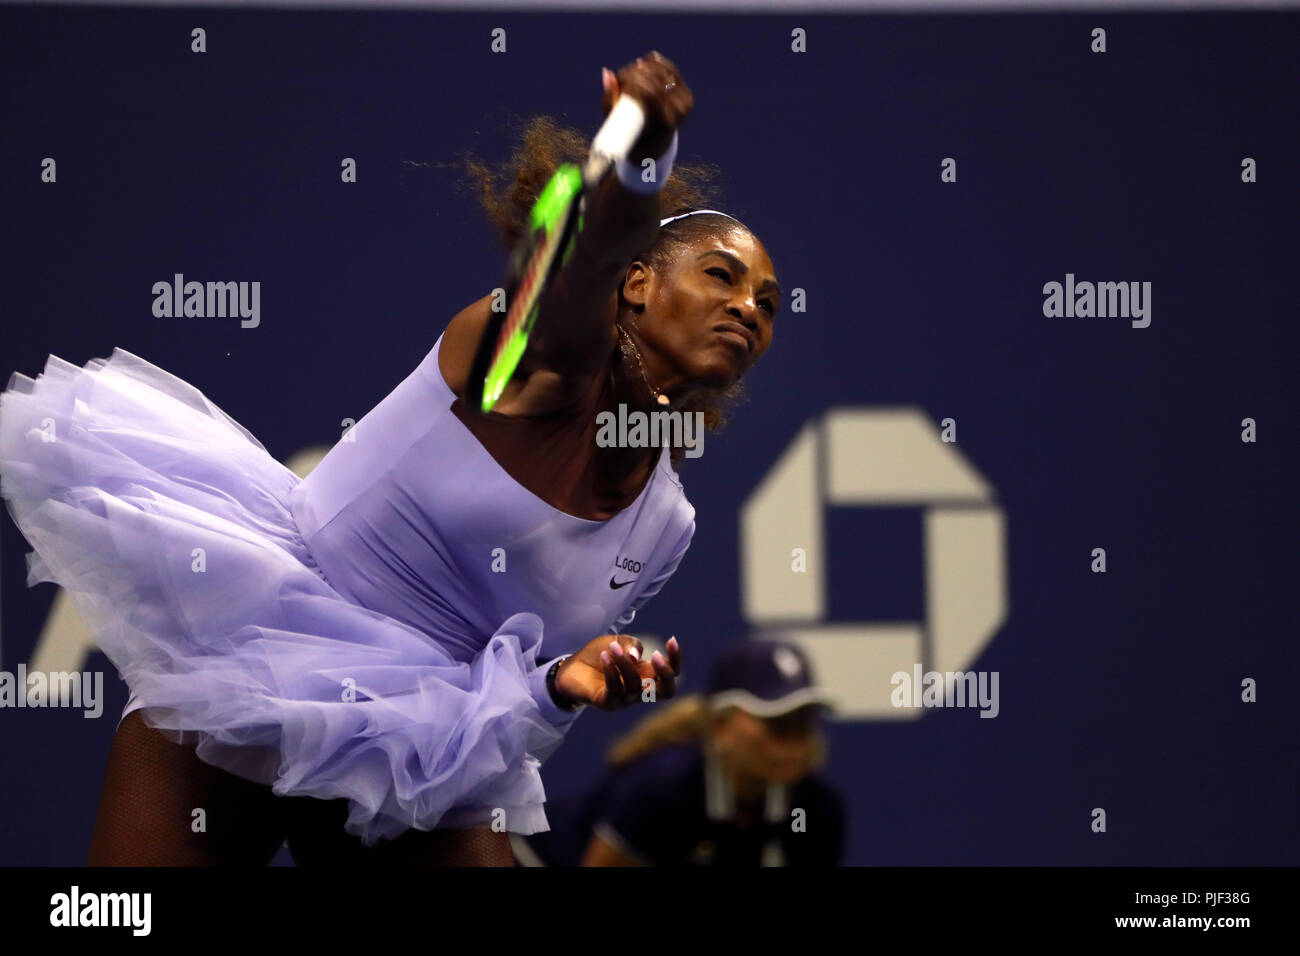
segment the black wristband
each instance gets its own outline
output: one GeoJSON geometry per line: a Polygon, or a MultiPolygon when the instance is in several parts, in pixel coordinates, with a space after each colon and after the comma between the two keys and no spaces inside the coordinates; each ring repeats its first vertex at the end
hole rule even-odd
{"type": "Polygon", "coordinates": [[[558,708],[567,712],[575,712],[584,706],[581,702],[564,700],[558,691],[555,682],[559,667],[569,656],[565,656],[557,659],[551,666],[546,676],[546,687],[552,701],[558,708]]]}

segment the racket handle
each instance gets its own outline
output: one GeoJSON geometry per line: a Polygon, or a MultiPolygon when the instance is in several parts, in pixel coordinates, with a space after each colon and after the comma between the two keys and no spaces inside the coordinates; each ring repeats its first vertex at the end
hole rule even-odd
{"type": "Polygon", "coordinates": [[[645,117],[642,105],[632,96],[624,94],[619,96],[600,129],[593,140],[584,174],[584,180],[589,186],[599,180],[611,163],[626,156],[644,127],[645,117]]]}

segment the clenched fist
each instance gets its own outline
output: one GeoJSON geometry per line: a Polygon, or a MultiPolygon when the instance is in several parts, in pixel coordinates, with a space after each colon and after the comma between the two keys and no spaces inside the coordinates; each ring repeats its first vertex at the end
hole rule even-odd
{"type": "Polygon", "coordinates": [[[603,112],[607,115],[620,95],[631,95],[639,101],[645,111],[645,127],[629,153],[629,159],[638,162],[646,156],[657,158],[667,149],[675,133],[692,111],[693,96],[675,65],[656,51],[651,52],[620,69],[616,75],[607,69],[602,70],[604,86],[602,102],[603,112]]]}

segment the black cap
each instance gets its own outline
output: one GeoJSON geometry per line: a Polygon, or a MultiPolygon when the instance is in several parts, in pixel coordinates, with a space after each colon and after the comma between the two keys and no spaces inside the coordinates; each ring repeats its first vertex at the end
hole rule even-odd
{"type": "Polygon", "coordinates": [[[831,705],[830,696],[815,684],[806,657],[798,645],[778,640],[745,641],[726,648],[715,662],[708,682],[708,693],[712,707],[736,706],[758,717],[772,717],[782,715],[809,704],[831,705]]]}

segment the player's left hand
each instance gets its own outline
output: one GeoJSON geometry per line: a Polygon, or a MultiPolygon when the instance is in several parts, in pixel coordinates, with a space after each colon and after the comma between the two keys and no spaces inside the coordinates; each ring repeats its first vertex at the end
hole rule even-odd
{"type": "Polygon", "coordinates": [[[667,642],[667,658],[657,650],[648,661],[643,659],[642,641],[627,635],[603,635],[590,642],[579,652],[561,663],[555,678],[555,688],[565,697],[609,712],[641,702],[652,681],[654,688],[654,700],[671,698],[676,692],[676,680],[681,671],[682,657],[680,646],[675,636],[667,642]]]}

